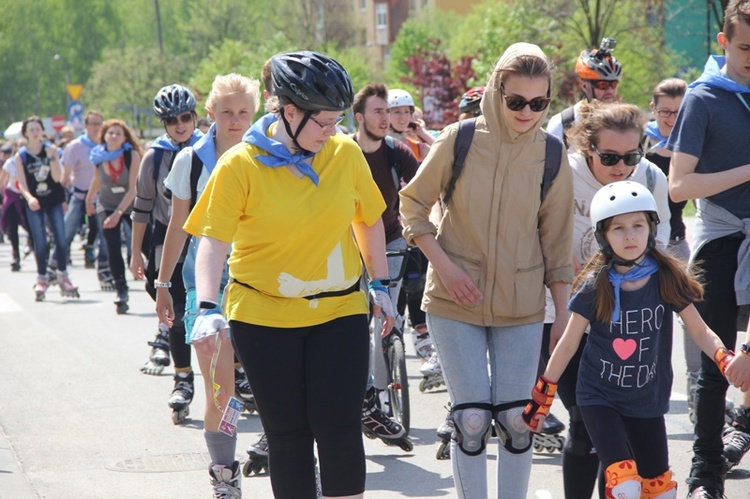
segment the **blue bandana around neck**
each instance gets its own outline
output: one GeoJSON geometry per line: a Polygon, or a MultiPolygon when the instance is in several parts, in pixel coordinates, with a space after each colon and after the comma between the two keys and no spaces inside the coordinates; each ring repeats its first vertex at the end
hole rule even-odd
{"type": "Polygon", "coordinates": [[[208,171],[212,172],[217,162],[217,158],[215,146],[216,125],[214,122],[211,126],[208,132],[193,145],[193,153],[196,154],[208,171]]]}
{"type": "Polygon", "coordinates": [[[184,144],[175,144],[168,134],[166,133],[154,140],[150,147],[153,149],[161,149],[167,151],[179,151],[183,147],[188,146],[192,146],[204,135],[200,130],[196,128],[188,141],[184,144]]]}
{"type": "Polygon", "coordinates": [[[645,135],[657,141],[655,145],[649,148],[649,151],[653,151],[657,149],[665,147],[667,142],[668,138],[661,135],[656,121],[651,121],[647,123],[645,131],[645,135]]]}
{"type": "Polygon", "coordinates": [[[96,147],[98,144],[91,140],[86,133],[85,133],[80,136],[81,143],[82,142],[83,143],[87,146],[91,148],[96,147]]]}
{"type": "Polygon", "coordinates": [[[721,56],[711,55],[705,65],[703,74],[695,81],[688,86],[688,91],[700,85],[705,85],[710,87],[727,91],[735,94],[746,108],[750,111],[750,107],[740,94],[746,93],[750,93],[750,87],[747,87],[733,80],[722,73],[722,69],[726,66],[726,60],[725,56],[721,56]]]}
{"type": "Polygon", "coordinates": [[[651,255],[647,255],[641,263],[637,264],[625,274],[618,273],[613,267],[609,269],[608,276],[610,282],[613,286],[614,290],[614,307],[612,315],[612,323],[618,322],[620,313],[620,287],[623,282],[630,281],[637,281],[658,272],[658,265],[651,255]]]}
{"type": "Polygon", "coordinates": [[[115,151],[108,151],[106,148],[106,144],[97,145],[90,150],[89,159],[92,164],[97,165],[109,161],[113,161],[121,156],[125,151],[133,149],[131,144],[129,142],[125,142],[121,148],[115,151]]]}
{"type": "Polygon", "coordinates": [[[319,182],[319,177],[310,164],[304,160],[313,157],[313,154],[293,154],[281,143],[267,136],[266,132],[271,124],[279,120],[278,116],[270,113],[265,115],[260,120],[256,121],[244,136],[243,141],[251,144],[265,151],[267,155],[258,154],[254,158],[267,166],[274,168],[289,165],[295,165],[302,174],[310,178],[313,183],[317,186],[319,182]]]}

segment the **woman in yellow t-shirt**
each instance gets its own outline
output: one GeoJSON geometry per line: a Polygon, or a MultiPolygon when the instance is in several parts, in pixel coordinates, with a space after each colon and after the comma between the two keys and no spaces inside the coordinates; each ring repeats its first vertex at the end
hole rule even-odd
{"type": "MultiPolygon", "coordinates": [[[[248,375],[268,439],[272,487],[276,498],[316,498],[314,447],[317,443],[323,496],[362,497],[365,481],[365,465],[360,419],[368,372],[368,302],[359,285],[362,268],[360,254],[372,279],[367,287],[377,315],[387,315],[383,333],[390,332],[394,315],[388,292],[384,229],[380,216],[386,206],[359,147],[347,135],[337,133],[337,125],[354,98],[351,81],[343,67],[327,56],[309,51],[273,56],[271,66],[276,112],[256,121],[239,144],[223,154],[184,229],[201,237],[196,264],[196,289],[201,311],[192,330],[195,348],[212,347],[215,333],[230,334],[235,351],[248,375]],[[216,303],[223,261],[231,242],[230,282],[224,294],[223,315],[216,303]]],[[[238,487],[239,472],[236,465],[215,477],[238,487]]]]}

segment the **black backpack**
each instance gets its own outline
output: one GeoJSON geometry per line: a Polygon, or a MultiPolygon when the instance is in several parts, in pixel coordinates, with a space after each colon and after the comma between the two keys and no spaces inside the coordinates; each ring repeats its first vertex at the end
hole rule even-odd
{"type": "MultiPolygon", "coordinates": [[[[465,161],[466,156],[470,148],[473,138],[475,127],[476,118],[471,118],[460,121],[457,134],[454,144],[454,160],[452,176],[443,196],[443,202],[447,205],[450,200],[455,187],[456,182],[461,174],[465,161]]],[[[563,151],[562,142],[559,138],[545,131],[546,141],[545,162],[543,178],[541,188],[541,200],[544,201],[551,185],[559,171],[563,151]]]]}

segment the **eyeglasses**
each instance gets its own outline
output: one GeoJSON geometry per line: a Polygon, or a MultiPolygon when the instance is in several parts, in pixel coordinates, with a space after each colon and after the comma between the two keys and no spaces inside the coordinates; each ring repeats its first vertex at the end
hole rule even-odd
{"type": "Polygon", "coordinates": [[[324,131],[330,130],[334,128],[338,125],[343,121],[344,117],[345,116],[341,115],[333,122],[325,124],[318,121],[312,116],[310,116],[310,120],[314,122],[317,125],[324,131]]]}
{"type": "Polygon", "coordinates": [[[100,127],[104,124],[101,122],[90,122],[86,123],[86,126],[100,127]]]}
{"type": "Polygon", "coordinates": [[[590,148],[600,157],[602,166],[611,167],[616,166],[621,159],[626,166],[636,166],[641,160],[643,156],[643,151],[641,150],[635,153],[628,153],[624,155],[621,155],[609,153],[601,153],[593,143],[590,148]]]}
{"type": "Polygon", "coordinates": [[[171,126],[176,125],[178,121],[184,124],[189,123],[193,121],[193,117],[192,113],[184,113],[176,117],[165,118],[163,121],[167,126],[171,126]]]}
{"type": "Polygon", "coordinates": [[[550,98],[540,97],[534,98],[528,101],[521,97],[516,95],[506,95],[504,89],[504,85],[500,85],[501,94],[505,100],[507,107],[512,111],[521,111],[528,105],[532,112],[540,112],[546,109],[550,102],[550,98]]]}
{"type": "Polygon", "coordinates": [[[671,116],[675,116],[675,118],[678,114],[679,110],[673,111],[668,110],[664,109],[656,109],[656,111],[659,117],[665,118],[669,118],[671,116]]]}
{"type": "Polygon", "coordinates": [[[599,80],[586,80],[591,86],[595,88],[600,90],[615,89],[620,85],[618,80],[611,81],[599,80]]]}

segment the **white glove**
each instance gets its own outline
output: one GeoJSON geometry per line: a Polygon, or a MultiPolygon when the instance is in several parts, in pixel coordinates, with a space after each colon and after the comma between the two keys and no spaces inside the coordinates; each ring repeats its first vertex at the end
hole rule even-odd
{"type": "Polygon", "coordinates": [[[368,284],[368,293],[370,301],[373,305],[381,308],[383,314],[388,317],[394,317],[396,316],[392,301],[386,285],[380,280],[376,279],[370,281],[368,284]]]}
{"type": "Polygon", "coordinates": [[[195,320],[191,334],[191,343],[196,344],[214,338],[217,332],[224,332],[222,338],[226,337],[229,329],[229,325],[219,309],[211,309],[207,310],[202,310],[195,320]]]}

